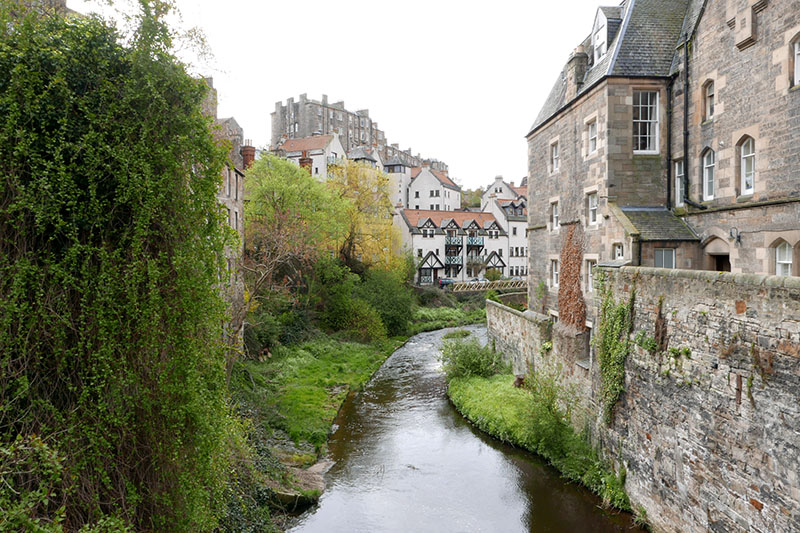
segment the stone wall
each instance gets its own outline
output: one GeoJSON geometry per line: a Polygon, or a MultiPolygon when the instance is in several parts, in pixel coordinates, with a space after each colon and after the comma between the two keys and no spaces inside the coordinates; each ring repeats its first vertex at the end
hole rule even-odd
{"type": "MultiPolygon", "coordinates": [[[[616,301],[627,301],[635,290],[631,350],[626,363],[625,392],[616,407],[610,427],[602,421],[600,399],[600,367],[592,353],[587,364],[579,364],[584,344],[572,333],[557,326],[552,331],[552,352],[541,351],[544,315],[515,313],[494,303],[488,306],[490,337],[522,367],[560,364],[566,381],[579,385],[580,402],[592,417],[594,438],[611,461],[624,464],[627,471],[626,486],[634,506],[643,506],[656,532],[751,531],[787,532],[800,530],[800,315],[800,278],[628,267],[604,271],[606,287],[616,301]],[[654,342],[659,315],[667,334],[658,348],[654,342]],[[636,337],[649,351],[633,342],[636,337]]],[[[597,324],[594,333],[599,334],[603,325],[597,324]]]]}

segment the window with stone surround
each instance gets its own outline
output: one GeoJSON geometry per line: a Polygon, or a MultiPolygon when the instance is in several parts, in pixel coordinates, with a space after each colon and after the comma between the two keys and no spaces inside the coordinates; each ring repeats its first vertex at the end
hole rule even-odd
{"type": "Polygon", "coordinates": [[[702,154],[703,184],[703,201],[714,200],[715,186],[714,176],[715,166],[715,152],[709,148],[702,154]]]}
{"type": "Polygon", "coordinates": [[[793,76],[791,86],[800,86],[800,33],[793,40],[791,44],[790,62],[791,66],[790,70],[793,76]]]}
{"type": "Polygon", "coordinates": [[[623,260],[624,258],[624,247],[622,243],[615,243],[613,246],[613,259],[616,260],[623,260]]]}
{"type": "Polygon", "coordinates": [[[558,202],[552,202],[551,205],[551,214],[550,218],[551,224],[551,231],[557,231],[559,227],[559,209],[558,202]]]}
{"type": "Polygon", "coordinates": [[[708,120],[712,119],[714,115],[715,93],[715,86],[713,80],[708,80],[703,86],[703,119],[708,120]]]}
{"type": "Polygon", "coordinates": [[[551,260],[551,287],[559,287],[559,260],[551,260]]]}
{"type": "Polygon", "coordinates": [[[674,203],[675,207],[684,207],[684,162],[682,159],[674,162],[675,176],[675,201],[674,203]]]}
{"type": "Polygon", "coordinates": [[[776,274],[783,276],[791,276],[793,264],[792,257],[792,248],[786,241],[782,241],[775,247],[776,261],[776,274]]]}
{"type": "Polygon", "coordinates": [[[550,145],[550,164],[551,172],[557,172],[559,169],[560,156],[559,153],[559,145],[558,140],[550,145]]]}
{"type": "Polygon", "coordinates": [[[655,254],[655,267],[660,268],[668,268],[672,269],[676,268],[675,253],[675,248],[657,248],[654,250],[655,254]]]}
{"type": "Polygon", "coordinates": [[[598,121],[594,120],[589,123],[587,127],[588,131],[588,153],[593,154],[597,149],[597,122],[598,121]]]}
{"type": "Polygon", "coordinates": [[[740,158],[739,166],[740,182],[740,195],[752,195],[754,191],[755,169],[755,142],[753,138],[749,137],[745,137],[738,145],[740,158]]]}
{"type": "Polygon", "coordinates": [[[586,282],[585,280],[586,291],[590,293],[593,292],[593,272],[596,265],[596,261],[592,260],[586,260],[586,267],[585,271],[586,275],[586,282]]]}
{"type": "Polygon", "coordinates": [[[596,225],[598,221],[598,196],[596,192],[587,195],[587,208],[588,212],[587,217],[587,221],[589,225],[596,225]]]}
{"type": "Polygon", "coordinates": [[[658,139],[659,121],[658,102],[659,98],[658,91],[633,91],[633,147],[634,153],[657,154],[659,151],[659,137],[658,139]]]}

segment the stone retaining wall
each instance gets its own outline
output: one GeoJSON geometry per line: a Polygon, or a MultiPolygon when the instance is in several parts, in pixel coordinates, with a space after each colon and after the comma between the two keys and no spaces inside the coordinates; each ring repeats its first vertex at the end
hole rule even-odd
{"type": "Polygon", "coordinates": [[[645,348],[632,343],[626,366],[625,392],[616,407],[610,428],[603,424],[599,402],[600,370],[596,360],[591,360],[588,371],[576,365],[576,351],[581,351],[574,335],[557,327],[552,331],[553,349],[548,355],[541,352],[544,316],[529,312],[520,314],[493,303],[488,306],[490,336],[521,367],[560,363],[566,380],[579,385],[580,401],[593,416],[594,437],[609,459],[623,462],[627,471],[626,486],[634,506],[642,505],[656,531],[758,531],[781,532],[800,531],[800,278],[627,267],[605,271],[606,285],[616,301],[626,301],[635,290],[632,340],[638,336],[645,348]],[[664,341],[654,349],[658,316],[665,329],[664,341]]]}

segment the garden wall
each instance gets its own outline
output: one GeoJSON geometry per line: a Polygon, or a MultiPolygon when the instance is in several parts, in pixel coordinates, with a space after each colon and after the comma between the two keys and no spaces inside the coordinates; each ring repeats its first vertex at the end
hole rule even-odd
{"type": "MultiPolygon", "coordinates": [[[[495,304],[486,309],[491,338],[523,367],[559,363],[567,381],[579,385],[579,400],[593,413],[593,434],[608,458],[624,464],[627,471],[626,486],[634,507],[643,506],[655,531],[800,531],[800,304],[800,279],[724,273],[627,267],[599,272],[612,299],[626,303],[634,291],[630,352],[625,365],[625,390],[613,413],[610,427],[602,421],[600,366],[593,356],[587,371],[575,363],[581,349],[572,332],[553,328],[551,353],[541,350],[544,316],[529,312],[520,315],[495,304]]],[[[595,304],[600,317],[600,296],[595,304]]]]}

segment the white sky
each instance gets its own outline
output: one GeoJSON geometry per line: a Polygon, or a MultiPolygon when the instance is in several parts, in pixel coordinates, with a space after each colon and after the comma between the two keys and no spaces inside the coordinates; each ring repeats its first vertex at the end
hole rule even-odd
{"type": "MultiPolygon", "coordinates": [[[[570,52],[589,34],[598,5],[616,5],[618,1],[578,0],[513,2],[506,0],[487,2],[441,0],[386,2],[355,0],[289,0],[284,2],[248,0],[176,0],[186,27],[197,26],[204,32],[215,58],[194,69],[195,73],[213,76],[218,95],[220,117],[234,116],[257,148],[268,147],[270,139],[270,116],[276,102],[305,93],[318,101],[326,93],[330,102],[344,100],[347,110],[367,109],[390,141],[421,155],[446,161],[452,176],[466,188],[487,187],[497,174],[517,184],[527,173],[527,147],[525,137],[570,52]]],[[[97,9],[97,0],[68,0],[68,7],[87,14],[97,9]]]]}

